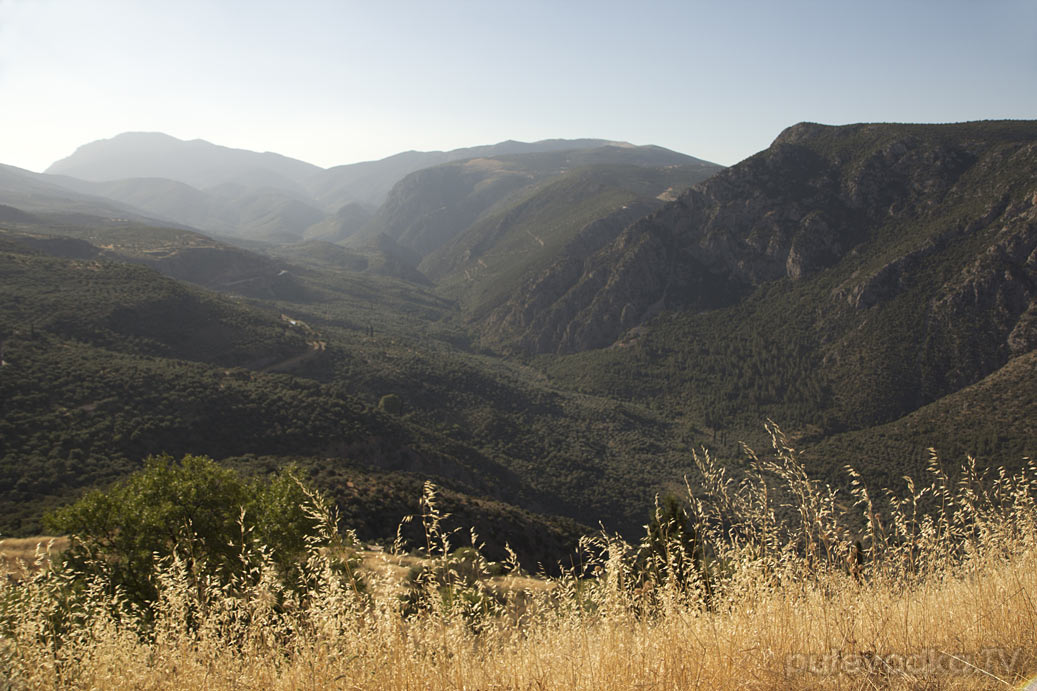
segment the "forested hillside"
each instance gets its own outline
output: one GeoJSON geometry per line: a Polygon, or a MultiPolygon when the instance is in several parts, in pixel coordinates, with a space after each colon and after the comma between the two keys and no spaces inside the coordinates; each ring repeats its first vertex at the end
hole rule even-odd
{"type": "MultiPolygon", "coordinates": [[[[847,463],[882,487],[924,470],[931,445],[947,458],[977,453],[979,465],[1018,467],[1035,454],[1034,353],[1037,337],[1037,129],[1031,121],[948,125],[797,125],[783,132],[768,149],[726,170],[655,147],[545,144],[541,151],[488,149],[411,172],[393,188],[380,210],[345,209],[285,243],[221,240],[119,211],[119,202],[67,191],[23,172],[8,171],[0,196],[0,337],[2,344],[0,442],[5,530],[34,530],[42,509],[136,469],[148,453],[205,454],[255,473],[298,461],[340,500],[344,513],[371,535],[388,536],[406,510],[402,496],[432,476],[473,516],[484,509],[500,528],[522,509],[632,533],[642,526],[657,494],[695,479],[690,450],[704,446],[737,478],[745,468],[739,441],[763,446],[767,418],[784,427],[817,477],[844,484],[847,463]]],[[[524,514],[516,531],[531,545],[544,530],[544,556],[577,532],[572,523],[524,514]]]]}
{"type": "MultiPolygon", "coordinates": [[[[890,422],[983,380],[1034,349],[1037,287],[1037,129],[1030,121],[937,126],[875,125],[833,127],[805,124],[788,129],[765,151],[690,189],[673,203],[628,227],[615,241],[580,263],[560,259],[482,321],[482,342],[517,352],[574,354],[537,359],[553,375],[584,390],[649,402],[694,424],[744,437],[763,417],[773,417],[810,443],[854,429],[857,450],[828,461],[831,468],[850,461],[865,467],[882,465],[890,478],[910,468],[905,458],[918,445],[942,445],[953,439],[956,454],[970,446],[949,416],[928,429],[930,437],[884,450],[882,463],[868,457],[884,433],[863,431],[890,422]]],[[[1032,429],[1001,427],[995,458],[1018,464],[1033,448],[1032,429]]],[[[1002,408],[993,400],[975,400],[974,452],[980,449],[979,428],[988,439],[1002,408]]],[[[1032,369],[1013,367],[1000,376],[1005,385],[1032,399],[1032,369]]]]}

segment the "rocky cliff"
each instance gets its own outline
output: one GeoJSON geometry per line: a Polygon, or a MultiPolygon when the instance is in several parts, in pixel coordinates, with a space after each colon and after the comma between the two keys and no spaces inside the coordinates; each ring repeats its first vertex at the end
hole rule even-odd
{"type": "Polygon", "coordinates": [[[944,126],[866,125],[832,127],[803,123],[789,128],[766,150],[688,190],[665,208],[629,226],[614,242],[581,262],[562,261],[529,280],[523,290],[485,320],[487,340],[532,352],[569,352],[608,346],[630,328],[641,325],[660,310],[708,310],[735,302],[769,281],[806,281],[829,269],[847,274],[831,299],[864,311],[905,291],[926,268],[954,264],[936,295],[930,296],[933,329],[941,322],[975,321],[998,334],[997,360],[1033,347],[1035,172],[1037,168],[1037,123],[971,123],[944,126]]]}

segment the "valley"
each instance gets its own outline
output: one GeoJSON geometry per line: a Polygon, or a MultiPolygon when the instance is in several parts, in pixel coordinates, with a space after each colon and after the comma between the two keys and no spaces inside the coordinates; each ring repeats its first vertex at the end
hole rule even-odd
{"type": "Polygon", "coordinates": [[[669,150],[596,140],[516,142],[322,169],[287,158],[138,133],[91,144],[42,175],[7,167],[0,170],[0,479],[0,533],[38,534],[42,512],[137,469],[148,454],[204,454],[245,472],[262,473],[296,462],[339,503],[344,520],[367,540],[391,540],[425,478],[444,486],[461,525],[479,523],[498,559],[505,541],[537,563],[563,558],[579,534],[598,527],[639,535],[658,494],[698,481],[690,453],[705,447],[738,478],[747,463],[739,442],[766,449],[768,418],[793,437],[809,472],[844,487],[849,464],[878,489],[924,474],[931,447],[953,464],[972,453],[983,467],[1018,469],[1037,453],[1037,360],[1037,124],[1018,121],[930,125],[792,126],[765,150],[727,169],[669,150]]]}

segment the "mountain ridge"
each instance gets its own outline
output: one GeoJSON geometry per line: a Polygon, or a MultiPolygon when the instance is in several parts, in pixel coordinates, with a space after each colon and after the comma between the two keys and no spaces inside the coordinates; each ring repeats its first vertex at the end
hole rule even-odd
{"type": "Polygon", "coordinates": [[[413,172],[449,162],[481,157],[567,151],[605,147],[636,149],[628,143],[593,139],[552,139],[526,143],[513,140],[446,151],[404,152],[378,160],[324,168],[271,152],[262,153],[217,145],[201,139],[186,141],[161,133],[130,132],[82,145],[71,155],[52,164],[44,174],[55,184],[82,193],[110,198],[152,215],[207,232],[288,243],[318,236],[338,241],[359,229],[355,218],[347,223],[337,223],[337,216],[352,206],[370,215],[383,203],[394,185],[413,172]]]}
{"type": "MultiPolygon", "coordinates": [[[[827,133],[843,139],[858,131],[889,132],[876,125],[851,126],[849,130],[803,123],[784,130],[771,147],[683,193],[677,200],[627,229],[607,253],[589,260],[599,268],[584,270],[582,279],[566,283],[566,292],[557,295],[556,310],[563,322],[552,343],[563,350],[608,346],[623,330],[637,326],[654,305],[664,298],[671,305],[714,306],[736,298],[759,284],[783,278],[804,279],[837,262],[863,239],[863,225],[885,222],[879,215],[888,213],[891,204],[906,203],[895,190],[905,186],[919,190],[928,185],[922,205],[934,206],[949,189],[949,181],[965,171],[964,151],[944,151],[940,160],[922,160],[912,169],[915,179],[907,179],[880,163],[874,155],[858,165],[853,179],[840,181],[834,171],[846,163],[837,156],[827,164],[819,153],[792,141],[827,133]],[[675,233],[676,226],[691,228],[692,244],[675,233]],[[739,228],[740,236],[733,238],[730,228],[739,228]]],[[[902,137],[878,152],[878,159],[910,153],[902,137]]],[[[1026,123],[1010,133],[1026,142],[1032,135],[1033,123],[1026,123]]],[[[1000,200],[991,198],[982,215],[994,213],[1000,200]]],[[[885,126],[923,129],[931,126],[885,126]]],[[[506,325],[507,316],[497,315],[506,325]]]]}

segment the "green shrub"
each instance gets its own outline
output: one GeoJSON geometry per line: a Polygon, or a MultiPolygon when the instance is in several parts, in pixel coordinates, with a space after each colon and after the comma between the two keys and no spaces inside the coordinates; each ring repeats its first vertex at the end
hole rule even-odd
{"type": "Polygon", "coordinates": [[[314,519],[303,509],[309,498],[307,489],[286,468],[269,477],[249,480],[203,456],[186,455],[179,463],[168,456],[148,457],[144,469],[105,490],[93,490],[77,502],[46,515],[44,521],[50,531],[71,534],[71,545],[65,556],[68,564],[79,572],[107,572],[110,584],[121,587],[132,601],[142,604],[152,601],[157,593],[152,578],[157,561],[178,553],[197,579],[211,572],[222,579],[247,573],[259,555],[258,546],[263,546],[284,576],[291,579],[306,548],[308,536],[315,533],[314,519]]]}

